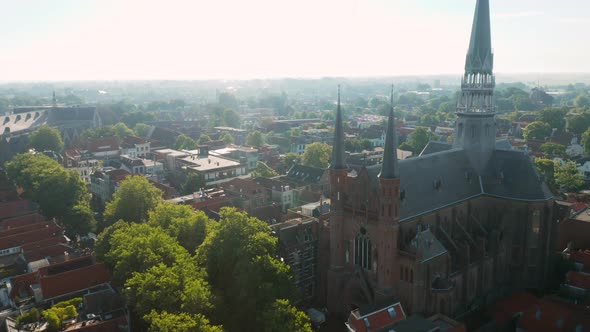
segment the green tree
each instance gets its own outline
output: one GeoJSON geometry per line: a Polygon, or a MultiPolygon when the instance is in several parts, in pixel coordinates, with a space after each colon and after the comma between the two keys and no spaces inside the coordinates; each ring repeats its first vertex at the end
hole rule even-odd
{"type": "Polygon", "coordinates": [[[136,136],[142,137],[146,137],[148,134],[151,128],[152,127],[148,125],[143,123],[138,123],[134,126],[133,130],[136,136]]]}
{"type": "Polygon", "coordinates": [[[55,312],[47,310],[43,312],[43,316],[46,320],[48,324],[47,332],[59,332],[61,329],[61,321],[55,312]]]}
{"type": "Polygon", "coordinates": [[[540,121],[534,121],[525,127],[523,131],[523,136],[527,141],[532,140],[544,140],[551,135],[551,127],[547,123],[540,121]]]}
{"type": "Polygon", "coordinates": [[[94,213],[87,202],[82,202],[75,205],[65,213],[63,217],[60,219],[66,228],[66,235],[73,238],[76,235],[85,235],[96,230],[96,221],[94,217],[94,213]]]}
{"type": "Polygon", "coordinates": [[[290,153],[285,154],[283,158],[283,162],[285,165],[287,169],[289,169],[295,164],[299,163],[301,158],[298,154],[292,152],[288,152],[290,153]]]}
{"type": "Polygon", "coordinates": [[[150,314],[145,316],[144,318],[149,324],[149,331],[152,332],[223,332],[222,326],[211,326],[206,318],[201,314],[173,313],[152,311],[150,314]]]}
{"type": "Polygon", "coordinates": [[[555,182],[564,190],[570,192],[576,192],[584,188],[585,182],[582,176],[577,168],[576,163],[571,161],[568,161],[563,164],[556,162],[555,167],[555,182]]]}
{"type": "Polygon", "coordinates": [[[124,224],[116,223],[113,231],[106,227],[107,236],[100,236],[97,242],[97,246],[102,250],[96,256],[101,260],[113,271],[113,281],[115,284],[122,285],[136,273],[142,273],[157,265],[163,264],[168,267],[172,267],[175,263],[190,259],[188,251],[181,246],[174,238],[169,235],[161,227],[154,227],[148,224],[129,223],[124,224]]]}
{"type": "Polygon", "coordinates": [[[141,317],[148,314],[153,310],[160,311],[170,311],[174,312],[183,311],[193,314],[199,313],[204,314],[212,311],[212,294],[208,284],[203,278],[203,274],[192,261],[188,260],[178,261],[171,266],[161,263],[152,267],[141,273],[133,273],[132,277],[125,282],[125,295],[134,311],[141,317]]]}
{"type": "Polygon", "coordinates": [[[48,150],[54,151],[58,153],[62,151],[64,147],[64,143],[60,132],[58,129],[45,125],[43,125],[33,132],[29,137],[29,147],[41,152],[48,150]]]}
{"type": "Polygon", "coordinates": [[[586,112],[575,114],[568,117],[567,124],[567,130],[575,134],[581,135],[590,128],[590,113],[586,112]]]}
{"type": "Polygon", "coordinates": [[[33,307],[30,311],[23,314],[19,316],[18,317],[16,321],[16,325],[19,326],[26,324],[38,322],[40,318],[40,314],[37,308],[33,307]]]}
{"type": "Polygon", "coordinates": [[[555,164],[553,160],[544,158],[536,158],[534,161],[535,166],[547,184],[552,187],[555,183],[555,164]]]}
{"type": "Polygon", "coordinates": [[[312,330],[310,319],[307,315],[290,304],[288,300],[282,299],[277,299],[266,311],[262,313],[262,319],[264,325],[261,331],[270,332],[288,331],[305,332],[312,332],[312,330]]]}
{"type": "Polygon", "coordinates": [[[561,156],[565,155],[566,151],[566,147],[564,145],[556,143],[550,142],[549,142],[542,144],[540,147],[541,151],[547,156],[553,157],[557,156],[561,156]]]}
{"type": "Polygon", "coordinates": [[[263,145],[264,143],[264,139],[263,135],[260,131],[256,130],[249,133],[246,138],[246,145],[254,147],[259,147],[263,145]]]}
{"type": "Polygon", "coordinates": [[[68,213],[72,207],[79,203],[88,201],[90,197],[86,185],[76,170],[66,170],[54,160],[42,154],[23,153],[18,155],[11,161],[6,164],[6,168],[7,176],[18,186],[24,190],[24,196],[38,203],[44,215],[48,217],[61,217],[68,213]]]}
{"type": "Polygon", "coordinates": [[[235,96],[232,94],[225,92],[223,92],[218,95],[218,101],[220,105],[226,108],[234,108],[234,109],[238,107],[238,102],[235,96]]]}
{"type": "Polygon", "coordinates": [[[254,177],[264,177],[268,178],[280,175],[278,173],[263,162],[261,161],[260,160],[257,164],[256,170],[252,173],[253,178],[254,177]]]}
{"type": "Polygon", "coordinates": [[[588,95],[584,93],[582,93],[577,96],[574,101],[574,105],[578,108],[589,108],[590,106],[590,97],[588,97],[588,95]]]}
{"type": "MultiPolygon", "coordinates": [[[[429,142],[439,138],[430,130],[423,127],[417,127],[408,137],[406,142],[412,149],[411,151],[415,154],[419,154],[429,142]]],[[[400,147],[401,149],[401,144],[400,147]]]]}
{"type": "Polygon", "coordinates": [[[226,145],[233,144],[235,141],[233,136],[228,132],[226,132],[221,138],[221,139],[226,145]]]}
{"type": "Polygon", "coordinates": [[[187,177],[185,182],[182,184],[181,189],[181,193],[184,195],[188,195],[198,191],[206,186],[206,182],[203,175],[202,174],[194,173],[190,173],[187,177]]]}
{"type": "Polygon", "coordinates": [[[121,140],[127,136],[131,136],[135,133],[125,124],[126,123],[120,122],[113,126],[113,128],[115,135],[116,136],[121,140]]]}
{"type": "Polygon", "coordinates": [[[315,142],[307,145],[301,159],[303,165],[315,167],[324,169],[329,167],[332,148],[331,146],[325,143],[315,142]]]}
{"type": "Polygon", "coordinates": [[[197,148],[198,144],[195,140],[188,136],[183,134],[182,134],[177,137],[175,144],[175,148],[180,150],[184,149],[185,150],[193,150],[197,148]]]}
{"type": "Polygon", "coordinates": [[[209,142],[211,142],[211,137],[206,134],[201,134],[198,140],[197,139],[197,144],[199,145],[203,145],[209,142]]]}
{"type": "Polygon", "coordinates": [[[590,154],[590,128],[588,128],[582,135],[581,142],[583,146],[586,153],[586,154],[590,154]]]}
{"type": "Polygon", "coordinates": [[[203,211],[196,211],[187,205],[181,205],[165,202],[156,207],[154,210],[149,212],[149,224],[153,226],[157,226],[161,227],[171,236],[177,239],[179,244],[192,254],[196,249],[204,240],[207,233],[214,225],[212,221],[207,217],[203,211]]]}
{"type": "Polygon", "coordinates": [[[143,176],[130,176],[121,182],[119,189],[115,193],[112,200],[108,202],[105,208],[104,217],[107,222],[111,223],[120,219],[130,222],[141,222],[146,221],[150,210],[152,210],[163,201],[162,196],[162,191],[157,188],[153,185],[143,176]]]}
{"type": "Polygon", "coordinates": [[[293,295],[292,279],[289,267],[276,257],[278,241],[267,224],[256,218],[252,218],[231,208],[222,208],[220,221],[215,230],[207,234],[205,241],[197,250],[197,260],[205,269],[208,280],[218,298],[218,310],[216,316],[228,331],[241,331],[245,325],[250,330],[261,330],[263,324],[260,313],[280,298],[291,299],[293,295]],[[231,315],[226,314],[231,311],[231,315]]]}
{"type": "Polygon", "coordinates": [[[566,122],[565,117],[567,110],[558,108],[546,108],[540,112],[540,118],[539,120],[548,124],[549,124],[550,128],[557,128],[557,130],[564,130],[566,122]]]}
{"type": "Polygon", "coordinates": [[[235,111],[231,109],[225,109],[223,113],[223,119],[225,126],[236,128],[239,128],[241,124],[241,118],[239,114],[235,111]]]}

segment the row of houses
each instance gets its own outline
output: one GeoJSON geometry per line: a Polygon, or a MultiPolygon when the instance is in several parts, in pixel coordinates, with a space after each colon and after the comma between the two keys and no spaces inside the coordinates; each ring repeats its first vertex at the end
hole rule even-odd
{"type": "Polygon", "coordinates": [[[129,316],[123,300],[110,284],[111,274],[104,264],[96,262],[93,256],[87,251],[74,247],[71,240],[65,236],[63,227],[53,219],[49,219],[40,214],[37,205],[31,201],[19,198],[15,189],[4,176],[0,180],[0,272],[0,326],[5,325],[8,332],[45,330],[46,324],[38,322],[21,325],[17,323],[17,316],[33,308],[46,309],[59,302],[81,297],[83,305],[78,309],[80,316],[64,323],[69,331],[129,331],[129,316]]]}

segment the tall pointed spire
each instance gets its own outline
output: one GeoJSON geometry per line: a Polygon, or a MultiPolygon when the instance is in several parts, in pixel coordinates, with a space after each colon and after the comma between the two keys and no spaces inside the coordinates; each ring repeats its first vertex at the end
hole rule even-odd
{"type": "Polygon", "coordinates": [[[383,161],[382,168],[378,178],[387,179],[392,179],[399,178],[399,173],[397,155],[397,137],[395,127],[395,120],[393,102],[393,84],[391,90],[391,95],[390,100],[391,106],[389,116],[385,142],[383,161]]]}
{"type": "Polygon", "coordinates": [[[476,6],[473,22],[470,43],[465,66],[466,73],[480,73],[491,74],[493,69],[493,56],[491,44],[490,12],[489,5],[489,0],[478,0],[476,6]]]}
{"type": "Polygon", "coordinates": [[[335,123],[334,139],[332,152],[332,156],[330,168],[335,170],[346,169],[344,153],[344,134],[342,120],[342,114],[340,102],[340,85],[338,85],[338,99],[335,123]]]}

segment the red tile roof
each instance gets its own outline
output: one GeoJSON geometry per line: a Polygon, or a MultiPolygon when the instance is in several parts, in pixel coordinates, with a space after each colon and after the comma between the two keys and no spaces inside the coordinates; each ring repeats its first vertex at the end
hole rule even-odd
{"type": "Polygon", "coordinates": [[[524,312],[521,321],[522,328],[527,331],[546,332],[554,332],[566,331],[566,324],[568,324],[571,318],[571,311],[566,307],[554,302],[548,300],[542,299],[538,303],[533,305],[524,312]]]}
{"type": "Polygon", "coordinates": [[[114,151],[119,150],[119,145],[118,141],[116,137],[100,137],[102,138],[89,139],[87,142],[87,151],[94,153],[99,152],[114,151]]]}
{"type": "Polygon", "coordinates": [[[493,318],[497,325],[498,326],[506,326],[512,319],[513,315],[523,312],[529,308],[538,301],[538,298],[530,293],[526,292],[521,292],[513,295],[509,297],[496,302],[490,311],[493,318]]]}
{"type": "Polygon", "coordinates": [[[31,213],[24,215],[15,217],[7,218],[1,221],[0,222],[0,230],[8,229],[12,228],[31,224],[44,221],[45,217],[40,214],[36,213],[31,213]]]}
{"type": "Polygon", "coordinates": [[[40,221],[42,222],[24,224],[14,227],[4,229],[0,229],[0,239],[12,235],[33,231],[37,229],[43,228],[53,224],[55,223],[52,221],[40,221]]]}
{"type": "Polygon", "coordinates": [[[51,221],[50,223],[43,223],[41,228],[37,228],[33,230],[11,235],[3,236],[0,239],[0,249],[15,247],[33,243],[52,237],[61,236],[63,232],[62,228],[51,221]]]}
{"type": "Polygon", "coordinates": [[[569,271],[566,276],[567,281],[570,285],[588,290],[590,290],[590,274],[573,271],[569,271]]]}
{"type": "Polygon", "coordinates": [[[59,243],[52,244],[44,246],[40,246],[24,250],[24,256],[26,261],[29,262],[35,261],[44,258],[48,257],[53,258],[63,256],[66,251],[69,255],[75,251],[64,243],[59,242],[59,243]]]}
{"type": "Polygon", "coordinates": [[[587,251],[572,251],[570,254],[570,260],[579,263],[583,265],[582,271],[586,272],[590,272],[590,250],[585,250],[587,251]]]}
{"type": "Polygon", "coordinates": [[[399,321],[404,320],[406,316],[400,303],[395,303],[397,304],[390,305],[361,316],[359,309],[353,310],[350,315],[348,321],[349,325],[357,332],[362,332],[375,331],[381,328],[392,324],[399,321]],[[389,312],[390,307],[394,312],[394,316],[392,317],[389,312]],[[369,323],[370,328],[366,327],[365,318],[369,323]]]}
{"type": "Polygon", "coordinates": [[[36,211],[31,201],[27,200],[15,200],[17,201],[0,202],[0,220],[12,217],[30,213],[36,211]]]}
{"type": "Polygon", "coordinates": [[[48,299],[87,289],[110,281],[110,273],[104,264],[100,263],[50,276],[40,277],[40,285],[44,299],[48,299]]]}

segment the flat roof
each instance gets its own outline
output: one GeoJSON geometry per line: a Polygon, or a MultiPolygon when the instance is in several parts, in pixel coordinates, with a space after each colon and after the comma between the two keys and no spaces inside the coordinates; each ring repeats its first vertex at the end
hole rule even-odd
{"type": "Polygon", "coordinates": [[[154,152],[164,154],[170,155],[176,157],[189,155],[187,154],[189,153],[185,152],[167,148],[165,149],[159,149],[154,151],[154,152]]]}
{"type": "Polygon", "coordinates": [[[240,163],[229,159],[213,155],[204,156],[200,156],[197,154],[195,154],[179,159],[189,164],[187,167],[194,169],[198,171],[206,171],[224,168],[231,167],[239,166],[240,163]]]}

